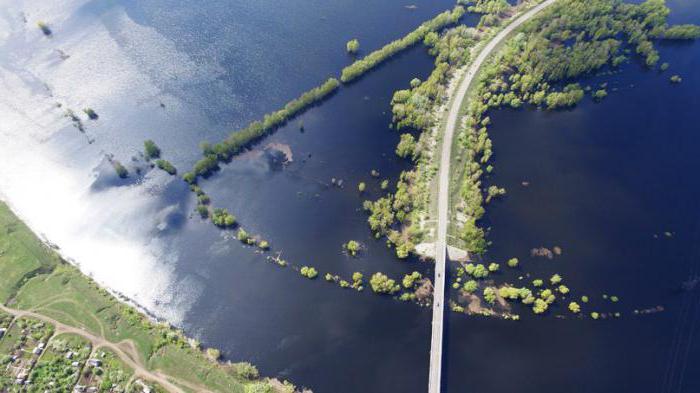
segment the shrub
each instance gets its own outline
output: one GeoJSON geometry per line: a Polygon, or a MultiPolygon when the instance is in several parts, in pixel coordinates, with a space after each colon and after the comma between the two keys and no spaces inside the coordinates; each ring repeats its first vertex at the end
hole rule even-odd
{"type": "Polygon", "coordinates": [[[303,276],[309,278],[307,279],[312,279],[316,278],[318,274],[317,270],[313,267],[303,266],[300,270],[300,274],[303,276]]]}
{"type": "Polygon", "coordinates": [[[97,113],[91,108],[86,108],[82,110],[89,118],[91,120],[97,120],[99,117],[97,113]]]}
{"type": "Polygon", "coordinates": [[[580,313],[581,309],[578,303],[574,302],[570,302],[568,306],[568,308],[571,312],[576,314],[579,313],[580,313]]]}
{"type": "Polygon", "coordinates": [[[206,219],[209,215],[209,210],[207,206],[205,205],[198,204],[196,210],[202,218],[206,219]]]}
{"type": "Polygon", "coordinates": [[[48,25],[44,22],[43,21],[39,21],[38,23],[37,21],[37,27],[41,30],[44,35],[48,37],[52,35],[52,31],[48,25]]]}
{"type": "Polygon", "coordinates": [[[159,147],[156,145],[154,141],[150,140],[146,140],[144,143],[144,147],[145,157],[148,160],[153,159],[160,158],[161,151],[159,147]]]}
{"type": "Polygon", "coordinates": [[[416,142],[414,136],[407,133],[401,135],[399,144],[398,144],[396,149],[396,153],[399,157],[404,158],[410,156],[415,156],[416,142]]]}
{"type": "Polygon", "coordinates": [[[242,242],[247,242],[250,237],[248,233],[242,228],[240,228],[237,233],[237,239],[242,242]]]}
{"type": "Polygon", "coordinates": [[[120,162],[116,160],[112,160],[112,165],[115,170],[116,174],[121,178],[123,179],[127,178],[129,173],[125,166],[120,163],[120,162]]]}
{"type": "Polygon", "coordinates": [[[533,312],[536,314],[541,314],[545,312],[548,308],[548,303],[541,299],[535,299],[534,302],[533,308],[533,312]]]}
{"type": "Polygon", "coordinates": [[[608,94],[606,90],[604,89],[598,89],[600,90],[596,90],[593,94],[593,98],[598,101],[602,100],[603,98],[607,97],[608,94]]]}
{"type": "Polygon", "coordinates": [[[156,166],[170,175],[175,175],[177,174],[177,170],[169,161],[162,159],[158,159],[156,162],[156,166]]]}
{"type": "Polygon", "coordinates": [[[370,285],[372,289],[375,293],[386,294],[393,294],[399,291],[400,287],[395,281],[384,274],[380,272],[376,272],[370,279],[370,285]]]}
{"type": "Polygon", "coordinates": [[[208,357],[212,360],[215,361],[219,360],[221,356],[220,350],[213,348],[207,348],[206,352],[208,357]]]}
{"type": "Polygon", "coordinates": [[[469,280],[465,282],[463,287],[464,291],[468,292],[469,293],[473,293],[478,289],[478,285],[477,281],[473,280],[469,280]]]}
{"type": "Polygon", "coordinates": [[[218,208],[213,210],[212,217],[212,222],[217,226],[222,228],[226,228],[230,227],[234,225],[236,221],[235,216],[231,215],[226,209],[218,208]]]}
{"type": "Polygon", "coordinates": [[[490,304],[494,304],[496,299],[496,289],[492,287],[485,287],[483,291],[483,295],[486,302],[490,304]]]}
{"type": "Polygon", "coordinates": [[[349,41],[348,41],[346,45],[346,49],[348,53],[353,54],[354,54],[358,52],[360,47],[359,41],[357,39],[353,39],[349,41]]]}
{"type": "Polygon", "coordinates": [[[354,240],[351,240],[344,244],[344,247],[351,256],[356,256],[361,247],[360,243],[354,240]]]}
{"type": "Polygon", "coordinates": [[[402,281],[402,284],[404,288],[409,289],[413,288],[418,280],[422,279],[422,275],[419,272],[415,271],[413,272],[405,275],[402,281]]]}

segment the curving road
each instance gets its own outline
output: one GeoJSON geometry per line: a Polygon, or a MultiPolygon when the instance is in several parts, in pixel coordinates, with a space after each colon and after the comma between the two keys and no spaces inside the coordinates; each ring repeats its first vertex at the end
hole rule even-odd
{"type": "Polygon", "coordinates": [[[470,66],[464,78],[458,87],[450,107],[441,152],[441,157],[439,173],[438,200],[438,223],[435,259],[434,295],[429,380],[429,393],[439,393],[441,385],[443,334],[445,286],[446,256],[447,248],[446,240],[447,232],[449,192],[449,174],[453,136],[454,136],[461,106],[469,87],[478,71],[484,62],[505,38],[518,27],[547,7],[557,0],[547,0],[525,12],[513,21],[493,38],[481,51],[475,60],[470,66]]]}

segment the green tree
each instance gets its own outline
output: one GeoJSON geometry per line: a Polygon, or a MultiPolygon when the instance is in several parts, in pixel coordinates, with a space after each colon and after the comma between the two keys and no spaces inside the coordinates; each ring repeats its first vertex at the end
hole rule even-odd
{"type": "Polygon", "coordinates": [[[478,289],[478,285],[477,281],[473,280],[469,280],[465,282],[463,287],[464,291],[468,292],[469,293],[473,293],[478,289]]]}
{"type": "Polygon", "coordinates": [[[160,154],[161,154],[160,148],[156,145],[154,141],[150,140],[146,140],[144,143],[144,151],[146,160],[148,160],[160,158],[160,154]]]}
{"type": "Polygon", "coordinates": [[[422,279],[422,275],[419,272],[415,271],[413,272],[405,275],[402,281],[402,284],[404,288],[409,289],[413,288],[418,280],[422,279]]]}
{"type": "Polygon", "coordinates": [[[361,247],[360,243],[354,240],[349,240],[344,246],[344,247],[351,256],[356,256],[361,247]]]}
{"type": "Polygon", "coordinates": [[[353,39],[349,41],[348,41],[346,45],[346,49],[348,53],[353,54],[357,53],[359,51],[360,45],[359,41],[357,39],[353,39]]]}
{"type": "Polygon", "coordinates": [[[519,262],[518,258],[512,258],[508,260],[507,265],[512,268],[516,268],[519,264],[519,262]]]}
{"type": "Polygon", "coordinates": [[[396,154],[400,157],[404,158],[410,156],[415,156],[416,142],[412,134],[405,133],[401,135],[399,144],[397,146],[396,150],[396,154]]]}
{"type": "Polygon", "coordinates": [[[543,300],[538,298],[534,300],[533,308],[533,312],[536,314],[541,314],[548,310],[548,303],[543,300]]]}
{"type": "Polygon", "coordinates": [[[370,279],[370,285],[372,289],[375,293],[386,294],[393,294],[399,291],[400,287],[395,281],[384,274],[380,272],[376,272],[370,279]]]}
{"type": "Polygon", "coordinates": [[[300,274],[305,277],[309,279],[315,279],[318,275],[318,274],[317,270],[313,267],[306,266],[302,266],[300,270],[300,274]]]}
{"type": "Polygon", "coordinates": [[[164,171],[170,175],[175,175],[177,174],[177,170],[171,163],[167,161],[162,159],[158,159],[155,163],[158,168],[164,171]]]}
{"type": "Polygon", "coordinates": [[[495,303],[496,299],[496,289],[492,287],[487,287],[483,289],[483,294],[485,301],[491,304],[495,303]]]}
{"type": "Polygon", "coordinates": [[[570,302],[568,306],[569,310],[573,313],[575,314],[580,313],[581,309],[578,303],[574,302],[570,302]]]}

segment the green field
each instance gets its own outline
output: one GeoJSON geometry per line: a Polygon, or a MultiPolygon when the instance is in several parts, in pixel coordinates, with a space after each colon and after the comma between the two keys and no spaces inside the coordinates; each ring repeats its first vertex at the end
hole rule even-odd
{"type": "MultiPolygon", "coordinates": [[[[249,365],[225,364],[209,359],[194,340],[189,340],[181,332],[161,323],[155,323],[131,307],[119,301],[70,264],[66,263],[52,250],[44,245],[4,204],[0,202],[0,302],[13,309],[27,310],[69,326],[76,327],[119,346],[123,353],[142,367],[171,376],[169,380],[184,391],[206,389],[217,392],[242,392],[257,391],[259,385],[265,385],[265,389],[260,391],[275,392],[268,380],[257,378],[257,372],[251,374],[249,365]]],[[[15,338],[16,332],[13,326],[8,333],[8,337],[0,341],[0,354],[7,354],[16,342],[15,338]]]]}

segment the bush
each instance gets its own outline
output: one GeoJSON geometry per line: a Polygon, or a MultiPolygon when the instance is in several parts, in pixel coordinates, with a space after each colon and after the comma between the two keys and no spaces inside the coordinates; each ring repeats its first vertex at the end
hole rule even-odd
{"type": "Polygon", "coordinates": [[[473,293],[478,289],[478,285],[477,281],[473,280],[469,280],[465,282],[463,287],[464,291],[468,292],[469,293],[473,293]]]}
{"type": "Polygon", "coordinates": [[[208,218],[209,214],[209,210],[207,206],[206,205],[198,204],[196,208],[197,213],[203,218],[205,219],[208,218]]]}
{"type": "Polygon", "coordinates": [[[129,173],[125,166],[120,163],[120,162],[116,160],[112,160],[112,165],[115,170],[116,174],[121,178],[123,179],[127,178],[129,173]]]}
{"type": "Polygon", "coordinates": [[[576,314],[579,313],[580,313],[581,309],[577,302],[570,302],[568,306],[568,308],[571,312],[576,314]]]}
{"type": "Polygon", "coordinates": [[[47,22],[40,21],[36,23],[37,26],[45,36],[50,37],[53,32],[52,32],[50,27],[45,23],[47,22]]]}
{"type": "Polygon", "coordinates": [[[318,273],[316,269],[312,267],[304,266],[300,269],[300,274],[305,277],[309,279],[313,279],[317,277],[318,273]]]}
{"type": "Polygon", "coordinates": [[[418,280],[422,279],[422,275],[419,272],[415,271],[413,272],[405,275],[402,281],[402,284],[404,288],[409,289],[413,288],[418,280]]]}
{"type": "Polygon", "coordinates": [[[346,45],[346,49],[348,53],[353,54],[354,54],[358,52],[360,47],[359,41],[357,39],[353,39],[349,41],[348,41],[346,45]]]}
{"type": "Polygon", "coordinates": [[[404,158],[409,156],[414,157],[416,148],[416,142],[414,136],[410,134],[406,133],[401,135],[399,144],[398,144],[396,149],[396,153],[399,157],[404,158]]]}
{"type": "Polygon", "coordinates": [[[212,217],[212,222],[217,226],[222,228],[226,228],[234,226],[236,221],[235,216],[231,215],[226,209],[218,208],[213,210],[212,217]]]}
{"type": "Polygon", "coordinates": [[[42,21],[37,22],[38,29],[40,29],[45,36],[49,37],[52,35],[52,31],[48,25],[44,22],[42,21]]]}
{"type": "Polygon", "coordinates": [[[144,143],[144,147],[145,157],[148,160],[159,158],[160,158],[161,151],[159,147],[156,145],[154,141],[150,140],[146,140],[144,143]]]}
{"type": "Polygon", "coordinates": [[[156,166],[170,175],[175,175],[177,174],[177,170],[169,161],[162,159],[158,159],[156,162],[156,166]]]}
{"type": "Polygon", "coordinates": [[[209,358],[213,361],[217,361],[220,359],[221,355],[220,350],[219,350],[215,348],[207,348],[206,353],[209,358]]]}
{"type": "Polygon", "coordinates": [[[376,272],[370,279],[370,285],[372,289],[375,293],[386,294],[393,294],[399,291],[400,287],[395,281],[384,274],[380,272],[376,272]]]}
{"type": "Polygon", "coordinates": [[[354,240],[351,240],[344,244],[344,247],[351,256],[356,256],[361,247],[360,243],[354,240]]]}
{"type": "Polygon", "coordinates": [[[237,233],[237,235],[236,235],[238,240],[245,243],[249,240],[250,236],[244,229],[240,228],[237,233]]]}
{"type": "Polygon", "coordinates": [[[82,110],[88,116],[90,120],[97,120],[99,117],[97,113],[91,108],[86,108],[82,110]]]}
{"type": "Polygon", "coordinates": [[[667,28],[662,34],[662,38],[666,39],[677,40],[692,40],[700,38],[700,26],[688,24],[683,25],[675,25],[667,28]]]}

